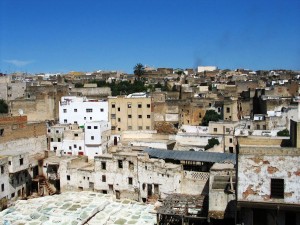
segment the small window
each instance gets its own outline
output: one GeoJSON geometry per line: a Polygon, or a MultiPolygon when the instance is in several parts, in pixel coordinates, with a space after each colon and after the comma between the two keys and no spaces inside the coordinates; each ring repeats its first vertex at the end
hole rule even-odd
{"type": "Polygon", "coordinates": [[[7,162],[10,164],[8,165],[11,165],[11,161],[7,162]]]}
{"type": "Polygon", "coordinates": [[[90,117],[90,120],[92,120],[92,117],[90,117]]]}
{"type": "Polygon", "coordinates": [[[118,131],[121,131],[121,128],[118,128],[118,131]]]}
{"type": "Polygon", "coordinates": [[[64,123],[67,123],[67,119],[64,119],[64,123]]]}
{"type": "Polygon", "coordinates": [[[147,104],[147,108],[150,108],[150,104],[147,104]]]}
{"type": "Polygon", "coordinates": [[[132,126],[128,126],[128,130],[132,130],[132,126]]]}
{"type": "Polygon", "coordinates": [[[74,136],[77,137],[78,137],[78,133],[75,133],[74,136]]]}
{"type": "Polygon", "coordinates": [[[232,137],[231,139],[230,137],[229,142],[232,143],[233,141],[232,137]]]}
{"type": "Polygon", "coordinates": [[[142,130],[143,129],[142,126],[138,126],[138,130],[142,130]]]}
{"type": "Polygon", "coordinates": [[[58,142],[61,142],[61,138],[58,138],[58,142]]]}
{"type": "Polygon", "coordinates": [[[86,117],[84,117],[84,120],[86,120],[86,117]]]}
{"type": "Polygon", "coordinates": [[[118,122],[121,122],[121,118],[118,118],[118,122]]]}
{"type": "Polygon", "coordinates": [[[146,130],[150,130],[150,126],[146,126],[146,130]]]}
{"type": "Polygon", "coordinates": [[[63,113],[67,113],[67,109],[63,109],[63,113]]]}
{"type": "Polygon", "coordinates": [[[117,128],[115,126],[111,126],[111,130],[115,130],[117,128]]]}
{"type": "Polygon", "coordinates": [[[87,126],[87,129],[91,129],[91,126],[87,126]]]}
{"type": "Polygon", "coordinates": [[[257,129],[259,130],[260,129],[260,125],[258,123],[257,125],[257,129]]]}
{"type": "Polygon", "coordinates": [[[78,145],[74,144],[74,148],[77,148],[77,146],[78,145]]]}
{"type": "Polygon", "coordinates": [[[116,114],[111,114],[111,119],[116,119],[116,114]]]}
{"type": "Polygon", "coordinates": [[[79,150],[82,150],[82,148],[83,147],[79,146],[79,150]]]}
{"type": "Polygon", "coordinates": [[[134,163],[130,161],[129,162],[129,170],[134,170],[134,163]]]}
{"type": "Polygon", "coordinates": [[[230,108],[228,106],[226,109],[226,113],[230,113],[230,108]]]}
{"type": "Polygon", "coordinates": [[[213,132],[217,132],[217,128],[212,129],[215,131],[213,132]]]}
{"type": "Polygon", "coordinates": [[[133,180],[132,177],[128,177],[128,184],[131,185],[133,184],[133,180]]]}
{"type": "Polygon", "coordinates": [[[4,172],[4,166],[1,166],[1,174],[5,173],[4,172]]]}
{"type": "Polygon", "coordinates": [[[284,179],[271,179],[271,198],[280,198],[280,199],[284,198],[284,179]]]}
{"type": "Polygon", "coordinates": [[[69,146],[69,150],[72,150],[72,146],[69,146]]]}
{"type": "Polygon", "coordinates": [[[122,160],[118,160],[118,168],[123,168],[123,161],[122,160]]]}
{"type": "Polygon", "coordinates": [[[77,109],[74,109],[74,112],[77,112],[77,109]]]}
{"type": "Polygon", "coordinates": [[[128,108],[131,108],[131,103],[129,103],[127,104],[128,108]]]}
{"type": "Polygon", "coordinates": [[[147,115],[148,120],[150,118],[152,117],[149,115],[147,115]]]}
{"type": "Polygon", "coordinates": [[[5,129],[0,129],[0,136],[3,136],[4,130],[5,129]]]}
{"type": "Polygon", "coordinates": [[[106,176],[104,175],[102,175],[102,182],[106,182],[106,176]]]}
{"type": "Polygon", "coordinates": [[[138,105],[138,108],[142,108],[142,104],[140,102],[138,105]]]}
{"type": "Polygon", "coordinates": [[[94,126],[94,129],[98,129],[98,126],[94,126]]]}
{"type": "Polygon", "coordinates": [[[120,112],[120,107],[118,107],[118,111],[120,112]]]}
{"type": "Polygon", "coordinates": [[[142,118],[142,115],[138,115],[138,118],[142,118]]]}
{"type": "Polygon", "coordinates": [[[1,191],[4,192],[4,184],[1,184],[1,191]]]}
{"type": "Polygon", "coordinates": [[[19,159],[20,165],[23,165],[23,158],[21,158],[19,159]]]}
{"type": "Polygon", "coordinates": [[[230,128],[226,128],[226,132],[230,132],[230,128]]]}
{"type": "Polygon", "coordinates": [[[102,170],[106,170],[106,162],[101,162],[101,168],[102,170]]]}
{"type": "Polygon", "coordinates": [[[93,109],[88,108],[87,110],[86,108],[86,112],[91,113],[89,112],[93,112],[93,109]]]}
{"type": "Polygon", "coordinates": [[[67,175],[67,179],[69,182],[70,178],[70,175],[67,175]]]}
{"type": "Polygon", "coordinates": [[[112,103],[112,108],[115,108],[115,103],[112,103]]]}
{"type": "Polygon", "coordinates": [[[100,112],[104,112],[104,109],[102,108],[100,108],[100,112]]]}
{"type": "Polygon", "coordinates": [[[53,142],[54,140],[52,137],[50,141],[53,142]]]}
{"type": "Polygon", "coordinates": [[[59,133],[59,130],[54,131],[57,133],[59,133]]]}
{"type": "Polygon", "coordinates": [[[132,118],[132,114],[131,116],[129,113],[128,118],[132,118]]]}
{"type": "Polygon", "coordinates": [[[91,136],[91,140],[94,140],[94,136],[91,136]]]}

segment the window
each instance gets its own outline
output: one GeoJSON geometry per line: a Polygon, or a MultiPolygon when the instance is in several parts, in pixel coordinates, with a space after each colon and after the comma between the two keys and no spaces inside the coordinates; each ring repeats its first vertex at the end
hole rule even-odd
{"type": "Polygon", "coordinates": [[[54,131],[57,133],[59,133],[59,130],[54,131]]]}
{"type": "Polygon", "coordinates": [[[138,108],[142,108],[142,104],[140,103],[138,103],[138,108]]]}
{"type": "Polygon", "coordinates": [[[78,145],[74,144],[74,148],[77,148],[77,146],[78,145]]]}
{"type": "Polygon", "coordinates": [[[116,114],[111,114],[111,119],[116,119],[116,114]]]}
{"type": "Polygon", "coordinates": [[[106,162],[101,162],[101,168],[102,170],[106,170],[106,162]]]}
{"type": "Polygon", "coordinates": [[[257,125],[257,129],[259,130],[260,129],[260,125],[258,123],[257,125]]]}
{"type": "Polygon", "coordinates": [[[64,123],[67,123],[67,119],[64,119],[64,123]]]}
{"type": "Polygon", "coordinates": [[[284,198],[284,179],[271,179],[271,198],[284,198]]]}
{"type": "Polygon", "coordinates": [[[233,141],[232,137],[231,139],[230,137],[229,142],[232,143],[233,141]]]}
{"type": "Polygon", "coordinates": [[[69,150],[72,150],[72,146],[69,146],[69,150]]]}
{"type": "Polygon", "coordinates": [[[150,126],[146,126],[146,130],[150,130],[150,126]]]}
{"type": "Polygon", "coordinates": [[[134,163],[130,161],[129,162],[129,170],[134,170],[134,163]]]}
{"type": "Polygon", "coordinates": [[[4,130],[5,129],[0,129],[0,136],[3,136],[4,130]]]}
{"type": "Polygon", "coordinates": [[[129,113],[128,118],[132,118],[132,114],[131,116],[129,113]]]}
{"type": "Polygon", "coordinates": [[[123,168],[123,161],[122,160],[118,160],[118,168],[123,168]]]}
{"type": "Polygon", "coordinates": [[[98,126],[94,126],[94,129],[98,129],[98,126]]]}
{"type": "Polygon", "coordinates": [[[106,176],[104,175],[102,175],[102,182],[106,182],[106,176]]]}
{"type": "Polygon", "coordinates": [[[142,130],[142,126],[138,126],[138,130],[142,130]]]}
{"type": "Polygon", "coordinates": [[[67,180],[70,180],[70,175],[67,175],[67,180]]]}
{"type": "Polygon", "coordinates": [[[118,118],[118,122],[121,122],[121,118],[118,118]]]}
{"type": "Polygon", "coordinates": [[[230,108],[228,106],[226,109],[226,113],[230,113],[230,108]]]}
{"type": "Polygon", "coordinates": [[[121,131],[121,128],[118,128],[118,131],[121,131]]]}
{"type": "Polygon", "coordinates": [[[104,109],[102,108],[100,108],[100,112],[104,112],[104,109]]]}
{"type": "Polygon", "coordinates": [[[9,161],[9,165],[11,165],[11,161],[9,161]]]}
{"type": "Polygon", "coordinates": [[[91,129],[91,126],[87,126],[87,129],[91,129]]]}
{"type": "Polygon", "coordinates": [[[117,128],[115,126],[111,126],[111,130],[115,130],[117,128]]]}
{"type": "Polygon", "coordinates": [[[74,121],[74,124],[78,124],[77,121],[74,121]]]}
{"type": "Polygon", "coordinates": [[[4,172],[4,166],[1,166],[1,174],[5,173],[4,172]]]}
{"type": "Polygon", "coordinates": [[[94,136],[91,136],[91,140],[94,140],[94,136]]]}
{"type": "Polygon", "coordinates": [[[131,108],[131,103],[129,103],[127,104],[128,108],[131,108]]]}
{"type": "Polygon", "coordinates": [[[82,148],[83,147],[79,146],[79,150],[82,150],[82,148]]]}
{"type": "Polygon", "coordinates": [[[92,117],[90,117],[90,120],[92,120],[92,117]]]}
{"type": "Polygon", "coordinates": [[[63,113],[67,113],[67,109],[63,109],[63,113]]]}
{"type": "Polygon", "coordinates": [[[84,120],[86,120],[86,117],[84,117],[84,120]]]}
{"type": "Polygon", "coordinates": [[[93,112],[93,109],[88,108],[87,110],[86,108],[86,112],[89,112],[87,113],[92,112],[93,112]]]}
{"type": "Polygon", "coordinates": [[[74,136],[77,137],[78,137],[78,133],[75,133],[74,136]]]}
{"type": "Polygon", "coordinates": [[[20,165],[23,165],[23,158],[21,158],[19,159],[20,165]]]}
{"type": "Polygon", "coordinates": [[[128,184],[131,185],[132,185],[133,181],[132,177],[128,177],[128,184]]]}
{"type": "Polygon", "coordinates": [[[150,104],[147,104],[147,108],[150,108],[150,104]]]}
{"type": "Polygon", "coordinates": [[[1,184],[1,191],[4,192],[4,184],[1,184]]]}
{"type": "Polygon", "coordinates": [[[138,115],[138,118],[142,118],[142,115],[138,115]]]}
{"type": "Polygon", "coordinates": [[[230,128],[226,128],[226,132],[230,132],[230,128]]]}
{"type": "Polygon", "coordinates": [[[147,115],[148,120],[150,118],[152,117],[149,115],[147,115]]]}
{"type": "Polygon", "coordinates": [[[55,139],[51,138],[51,142],[55,141],[53,140],[55,139]]]}
{"type": "Polygon", "coordinates": [[[132,130],[132,126],[128,126],[128,130],[132,130]]]}
{"type": "Polygon", "coordinates": [[[213,132],[217,132],[217,128],[212,129],[215,131],[213,132]]]}
{"type": "Polygon", "coordinates": [[[77,109],[74,109],[74,112],[77,112],[77,109]]]}
{"type": "Polygon", "coordinates": [[[202,118],[202,114],[200,112],[199,114],[199,118],[202,118]]]}
{"type": "Polygon", "coordinates": [[[118,111],[120,112],[120,107],[118,107],[118,111]]]}
{"type": "Polygon", "coordinates": [[[112,108],[115,108],[115,103],[112,103],[112,108]]]}

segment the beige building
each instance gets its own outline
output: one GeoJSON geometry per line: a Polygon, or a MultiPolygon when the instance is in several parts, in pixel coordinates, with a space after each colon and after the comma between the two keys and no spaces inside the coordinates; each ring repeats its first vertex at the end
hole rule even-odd
{"type": "Polygon", "coordinates": [[[122,131],[131,130],[153,130],[152,105],[152,98],[145,93],[135,93],[127,96],[118,96],[114,97],[110,96],[108,99],[109,107],[109,121],[111,122],[111,126],[112,134],[118,134],[122,131]]]}

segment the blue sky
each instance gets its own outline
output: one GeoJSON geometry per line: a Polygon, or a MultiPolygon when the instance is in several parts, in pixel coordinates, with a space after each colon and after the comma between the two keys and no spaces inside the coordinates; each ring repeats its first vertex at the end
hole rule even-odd
{"type": "Polygon", "coordinates": [[[226,0],[105,0],[0,0],[0,72],[13,72],[17,71],[32,72],[65,72],[73,70],[80,71],[111,70],[118,70],[131,73],[135,64],[140,63],[155,67],[194,68],[199,65],[214,65],[224,69],[246,68],[255,70],[262,69],[289,69],[300,70],[300,0],[226,0]]]}

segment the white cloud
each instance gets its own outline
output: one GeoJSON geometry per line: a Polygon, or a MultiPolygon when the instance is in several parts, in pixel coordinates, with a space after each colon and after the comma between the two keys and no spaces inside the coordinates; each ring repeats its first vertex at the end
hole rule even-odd
{"type": "Polygon", "coordinates": [[[11,59],[13,60],[4,60],[4,62],[12,64],[18,67],[20,67],[28,65],[34,63],[34,61],[32,60],[27,61],[21,60],[11,59]]]}

